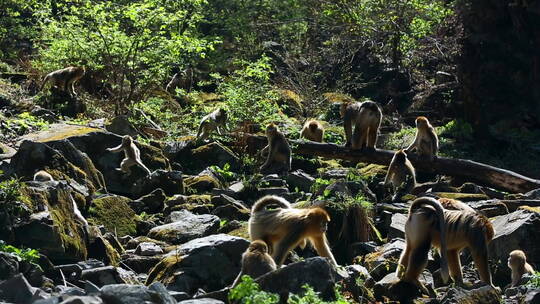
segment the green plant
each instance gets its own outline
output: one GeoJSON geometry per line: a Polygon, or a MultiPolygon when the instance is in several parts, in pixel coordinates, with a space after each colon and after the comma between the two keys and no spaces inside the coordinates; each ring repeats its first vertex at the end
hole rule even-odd
{"type": "Polygon", "coordinates": [[[527,284],[527,286],[530,286],[534,288],[540,288],[540,272],[538,271],[534,273],[530,279],[527,284]]]}
{"type": "Polygon", "coordinates": [[[234,288],[229,291],[228,297],[229,301],[236,303],[249,304],[270,304],[279,303],[279,298],[277,294],[270,293],[260,290],[259,286],[250,276],[244,275],[241,282],[234,288]]]}
{"type": "Polygon", "coordinates": [[[449,122],[444,126],[437,129],[440,129],[439,134],[454,138],[460,140],[471,140],[473,137],[473,130],[472,125],[460,119],[456,119],[458,120],[453,120],[449,122]]]}
{"type": "Polygon", "coordinates": [[[230,165],[231,164],[227,163],[223,166],[223,169],[216,165],[210,166],[211,169],[217,173],[224,179],[228,182],[233,181],[236,179],[237,174],[233,172],[230,171],[230,165]]]}
{"type": "MultiPolygon", "coordinates": [[[[332,183],[332,180],[329,180],[321,178],[316,178],[310,189],[312,193],[317,193],[322,187],[326,187],[325,188],[332,183]]],[[[325,189],[325,193],[323,193],[323,196],[326,197],[331,193],[325,189]]]]}
{"type": "Polygon", "coordinates": [[[39,260],[39,252],[35,249],[26,248],[20,249],[11,245],[7,245],[3,240],[0,240],[0,251],[10,253],[22,260],[32,264],[40,268],[41,268],[37,263],[39,260]]]}
{"type": "Polygon", "coordinates": [[[24,133],[28,131],[37,130],[43,130],[49,128],[49,123],[41,118],[33,116],[30,112],[24,112],[19,114],[15,117],[7,120],[7,126],[11,128],[18,129],[20,133],[24,133]]]}

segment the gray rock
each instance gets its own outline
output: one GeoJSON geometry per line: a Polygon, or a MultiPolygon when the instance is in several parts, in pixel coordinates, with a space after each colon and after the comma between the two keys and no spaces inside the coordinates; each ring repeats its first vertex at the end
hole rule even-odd
{"type": "Polygon", "coordinates": [[[144,273],[148,273],[156,264],[160,262],[163,256],[162,255],[148,256],[142,256],[130,254],[123,254],[120,261],[132,270],[139,274],[144,273]]]}
{"type": "Polygon", "coordinates": [[[106,303],[121,304],[137,304],[158,303],[160,297],[154,292],[150,292],[146,286],[139,285],[117,284],[111,284],[113,285],[108,285],[101,288],[101,297],[106,303]]]}
{"type": "Polygon", "coordinates": [[[158,255],[163,253],[163,250],[157,244],[150,242],[144,242],[139,244],[135,250],[135,254],[136,254],[144,256],[151,256],[158,255]]]}
{"type": "Polygon", "coordinates": [[[237,237],[220,234],[195,239],[180,246],[174,251],[168,253],[158,265],[150,272],[147,284],[152,283],[158,280],[166,283],[167,289],[174,291],[185,292],[191,295],[201,288],[205,290],[217,290],[231,284],[240,270],[240,261],[242,253],[245,251],[249,244],[247,240],[237,237]]]}
{"type": "Polygon", "coordinates": [[[145,212],[150,214],[162,212],[164,207],[164,202],[166,199],[166,195],[162,189],[158,188],[150,193],[141,197],[138,199],[129,203],[130,207],[138,214],[142,212],[145,212]]]}
{"type": "Polygon", "coordinates": [[[509,214],[508,209],[505,204],[498,200],[483,200],[481,201],[476,201],[467,203],[469,206],[483,214],[489,218],[502,215],[509,214]]]}
{"type": "Polygon", "coordinates": [[[532,290],[527,293],[522,303],[525,304],[531,304],[540,303],[540,289],[534,289],[536,290],[532,290]]]}
{"type": "Polygon", "coordinates": [[[102,304],[104,303],[102,299],[96,296],[73,296],[67,298],[60,303],[61,304],[102,304]]]}
{"type": "Polygon", "coordinates": [[[181,244],[188,241],[206,236],[217,232],[220,221],[218,217],[213,215],[196,215],[186,210],[172,212],[171,215],[166,219],[170,223],[152,228],[148,234],[148,237],[174,244],[181,244]]]}
{"type": "Polygon", "coordinates": [[[13,255],[6,252],[0,252],[0,280],[5,280],[10,278],[19,273],[19,263],[17,258],[13,255]]]}
{"type": "Polygon", "coordinates": [[[184,184],[183,179],[182,172],[178,171],[168,171],[160,169],[153,171],[151,175],[145,178],[138,179],[133,185],[131,189],[131,193],[136,197],[139,197],[150,193],[156,189],[161,188],[167,196],[172,196],[176,194],[184,194],[184,184]]]}
{"type": "MultiPolygon", "coordinates": [[[[215,142],[199,147],[191,151],[192,154],[191,159],[196,160],[207,166],[216,165],[222,168],[227,164],[231,165],[230,166],[230,170],[235,171],[241,169],[242,165],[239,157],[233,152],[228,148],[217,142],[215,142]]],[[[183,158],[180,162],[180,163],[184,162],[183,158]]]]}
{"type": "MultiPolygon", "coordinates": [[[[403,302],[408,303],[407,299],[412,295],[415,297],[420,295],[420,290],[414,285],[407,283],[402,283],[392,287],[393,284],[398,282],[398,279],[394,272],[387,275],[376,283],[373,288],[373,291],[376,299],[380,299],[384,296],[394,300],[398,300],[403,302]],[[402,292],[404,291],[396,288],[407,288],[406,292],[402,292]]],[[[430,273],[426,269],[419,277],[420,283],[421,281],[428,290],[433,288],[433,279],[430,273]]]]}
{"type": "Polygon", "coordinates": [[[68,281],[72,282],[80,279],[82,274],[82,268],[80,265],[76,264],[68,264],[64,265],[54,266],[55,276],[57,278],[62,278],[62,275],[68,281]]]}
{"type": "Polygon", "coordinates": [[[496,290],[488,286],[484,286],[479,288],[473,289],[465,289],[460,287],[456,287],[450,288],[441,300],[440,304],[448,304],[452,303],[469,304],[477,303],[488,304],[497,304],[501,303],[501,297],[496,290]]]}
{"type": "Polygon", "coordinates": [[[172,296],[161,282],[155,282],[148,286],[149,290],[157,293],[159,297],[160,301],[159,303],[162,304],[173,304],[177,303],[177,300],[172,296]]]}
{"type": "Polygon", "coordinates": [[[331,169],[326,171],[322,174],[321,178],[329,180],[336,179],[345,179],[349,172],[349,169],[331,169]]]}
{"type": "Polygon", "coordinates": [[[404,238],[405,224],[407,220],[407,215],[403,214],[398,213],[394,214],[393,214],[391,219],[391,223],[388,229],[388,239],[400,238],[404,238]]]}
{"type": "Polygon", "coordinates": [[[258,189],[258,190],[260,197],[264,196],[265,195],[271,195],[284,196],[289,194],[289,192],[288,188],[282,187],[269,187],[267,188],[262,188],[258,189]]]}
{"type": "Polygon", "coordinates": [[[181,304],[225,304],[225,302],[219,300],[208,298],[201,298],[199,299],[195,299],[187,300],[179,302],[181,304]]]}
{"type": "Polygon", "coordinates": [[[490,258],[497,260],[506,261],[510,252],[516,249],[520,249],[526,252],[529,263],[538,265],[540,262],[540,234],[537,233],[540,231],[540,214],[538,213],[525,210],[519,210],[506,215],[500,216],[493,219],[492,223],[495,230],[495,235],[489,246],[489,250],[490,258]]]}
{"type": "Polygon", "coordinates": [[[228,191],[229,190],[237,194],[243,192],[245,190],[245,186],[243,182],[239,181],[232,184],[228,187],[228,191]]]}
{"type": "Polygon", "coordinates": [[[85,270],[83,270],[81,278],[89,281],[100,287],[105,285],[114,284],[123,284],[128,282],[132,282],[136,281],[135,275],[128,271],[118,267],[110,266],[105,266],[103,267],[96,268],[85,270]]]}
{"type": "Polygon", "coordinates": [[[38,289],[31,286],[26,279],[23,274],[18,274],[7,280],[0,283],[0,300],[15,303],[19,303],[23,304],[32,302],[32,300],[38,300],[32,297],[37,290],[38,289]]]}
{"type": "Polygon", "coordinates": [[[120,115],[115,117],[114,117],[110,124],[106,125],[105,128],[108,131],[122,136],[125,135],[129,135],[133,137],[138,137],[139,133],[135,128],[129,121],[126,115],[120,115]]]}
{"type": "Polygon", "coordinates": [[[313,177],[301,170],[295,170],[297,171],[290,172],[286,178],[287,184],[289,185],[289,189],[296,192],[295,189],[298,189],[299,191],[310,192],[311,186],[314,184],[315,180],[313,177]]]}

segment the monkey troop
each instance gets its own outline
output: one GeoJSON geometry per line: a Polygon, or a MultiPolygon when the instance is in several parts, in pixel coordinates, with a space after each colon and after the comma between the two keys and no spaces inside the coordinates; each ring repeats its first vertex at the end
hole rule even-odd
{"type": "Polygon", "coordinates": [[[331,220],[328,214],[324,209],[318,207],[305,209],[292,208],[288,201],[281,197],[270,195],[261,198],[253,205],[250,218],[248,224],[249,235],[251,240],[262,240],[268,245],[271,255],[278,267],[282,265],[290,251],[299,245],[303,245],[306,238],[311,243],[319,255],[328,258],[333,265],[337,265],[326,238],[327,223],[331,220]],[[269,209],[268,206],[274,206],[276,209],[269,209]]]}
{"type": "Polygon", "coordinates": [[[134,143],[132,138],[128,135],[124,135],[122,139],[122,143],[118,146],[113,148],[108,148],[107,151],[115,153],[119,152],[123,150],[125,155],[125,157],[122,161],[120,165],[120,169],[117,169],[129,175],[131,172],[130,167],[134,165],[138,165],[146,171],[149,176],[152,172],[143,164],[140,158],[140,151],[134,143]]]}
{"type": "Polygon", "coordinates": [[[423,157],[428,157],[431,161],[436,157],[439,147],[438,138],[435,130],[429,122],[427,118],[423,116],[420,116],[415,120],[417,129],[415,138],[413,142],[406,150],[407,153],[414,151],[418,154],[423,157]]]}
{"type": "Polygon", "coordinates": [[[377,141],[378,131],[382,118],[382,112],[376,103],[372,101],[364,101],[366,102],[345,103],[341,104],[340,113],[344,121],[344,127],[346,139],[345,147],[351,147],[356,150],[365,148],[374,149],[377,141]],[[352,130],[354,124],[354,135],[352,130]]]}
{"type": "Polygon", "coordinates": [[[323,141],[324,133],[324,128],[321,123],[315,120],[308,120],[304,125],[299,136],[315,142],[321,142],[323,141]]]}
{"type": "Polygon", "coordinates": [[[72,96],[77,96],[74,87],[75,83],[83,77],[85,73],[85,67],[72,67],[74,66],[54,71],[46,75],[43,79],[39,91],[42,91],[44,87],[47,82],[52,82],[54,86],[61,90],[66,91],[72,96]]]}
{"type": "Polygon", "coordinates": [[[387,173],[384,182],[385,186],[391,185],[394,191],[394,195],[393,200],[398,199],[402,194],[406,194],[410,192],[416,185],[416,181],[415,170],[410,161],[408,160],[407,155],[403,150],[400,150],[395,153],[387,171],[387,173]]]}
{"type": "Polygon", "coordinates": [[[262,149],[261,154],[268,153],[267,158],[263,165],[259,169],[262,174],[272,174],[276,173],[279,174],[286,173],[291,170],[291,149],[287,140],[283,134],[279,130],[277,126],[273,124],[269,124],[266,129],[266,134],[268,142],[267,146],[262,149]]]}
{"type": "Polygon", "coordinates": [[[214,130],[217,130],[218,134],[222,136],[222,129],[225,125],[227,121],[227,114],[226,110],[222,108],[218,108],[218,109],[207,115],[202,118],[198,131],[197,136],[197,140],[204,140],[208,138],[214,130]]]}
{"type": "Polygon", "coordinates": [[[523,275],[526,274],[534,274],[534,270],[532,266],[526,261],[526,256],[524,252],[520,250],[513,250],[509,255],[507,266],[512,270],[511,276],[512,280],[511,287],[514,287],[519,285],[523,275]]]}
{"type": "Polygon", "coordinates": [[[439,201],[429,197],[417,198],[411,205],[405,227],[406,248],[401,255],[396,273],[401,282],[411,283],[417,286],[425,293],[429,293],[425,287],[418,279],[427,264],[427,256],[432,245],[439,249],[441,256],[441,275],[444,282],[448,281],[449,274],[456,283],[462,285],[463,281],[459,253],[463,248],[468,247],[472,255],[476,267],[482,281],[494,288],[488,266],[488,250],[487,246],[494,236],[494,230],[488,219],[479,213],[462,210],[445,210],[439,201]]]}
{"type": "Polygon", "coordinates": [[[234,287],[240,282],[243,275],[248,275],[254,279],[256,279],[261,276],[269,272],[276,270],[277,266],[272,258],[268,253],[268,246],[264,241],[260,240],[253,240],[245,252],[243,253],[241,263],[241,270],[231,287],[234,287]]]}

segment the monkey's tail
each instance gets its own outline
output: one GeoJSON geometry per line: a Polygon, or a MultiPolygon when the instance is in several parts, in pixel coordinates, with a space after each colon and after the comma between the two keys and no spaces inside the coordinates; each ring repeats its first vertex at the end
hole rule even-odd
{"type": "Polygon", "coordinates": [[[267,195],[263,197],[256,201],[252,208],[252,214],[259,211],[263,210],[266,206],[272,205],[276,205],[280,207],[281,208],[286,209],[291,208],[291,206],[289,202],[285,199],[281,197],[274,195],[267,195]]]}
{"type": "Polygon", "coordinates": [[[416,199],[411,207],[412,210],[415,203],[429,205],[435,209],[439,224],[440,234],[440,243],[441,265],[441,276],[444,283],[448,282],[449,276],[448,262],[447,251],[447,246],[446,225],[444,215],[444,210],[442,206],[438,201],[433,198],[429,197],[421,197],[423,198],[416,199]]]}

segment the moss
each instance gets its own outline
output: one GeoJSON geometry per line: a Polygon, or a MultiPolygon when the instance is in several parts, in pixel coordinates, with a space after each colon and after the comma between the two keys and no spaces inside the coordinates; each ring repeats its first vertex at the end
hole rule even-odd
{"type": "Polygon", "coordinates": [[[161,282],[166,285],[174,278],[175,267],[174,266],[181,261],[181,257],[176,255],[170,255],[165,257],[157,264],[150,271],[147,279],[145,284],[148,285],[156,281],[161,282]]]}
{"type": "Polygon", "coordinates": [[[108,265],[118,266],[120,262],[120,255],[110,243],[106,240],[104,240],[105,249],[107,260],[108,265]]]}
{"type": "Polygon", "coordinates": [[[241,227],[231,231],[232,232],[227,233],[228,235],[249,239],[248,224],[247,222],[242,222],[242,226],[241,227]]]}
{"type": "MultiPolygon", "coordinates": [[[[82,260],[85,260],[87,257],[87,250],[85,241],[83,238],[83,234],[82,227],[76,222],[72,216],[66,215],[66,212],[72,212],[70,211],[66,211],[65,208],[60,207],[49,211],[54,224],[55,229],[58,233],[62,242],[62,244],[66,253],[70,252],[82,260]],[[74,234],[73,232],[79,232],[74,234]]],[[[58,204],[57,207],[60,205],[62,204],[58,204]]]]}
{"type": "Polygon", "coordinates": [[[520,206],[518,209],[524,210],[537,213],[540,213],[540,207],[533,207],[525,205],[526,206],[520,206]]]}
{"type": "Polygon", "coordinates": [[[190,193],[190,190],[196,193],[200,193],[205,191],[209,191],[215,188],[223,188],[222,184],[215,178],[209,175],[201,175],[199,176],[189,177],[184,180],[184,183],[187,189],[187,192],[190,193]]]}
{"type": "Polygon", "coordinates": [[[359,172],[362,176],[371,177],[377,177],[375,176],[383,177],[386,175],[387,171],[387,166],[380,165],[374,164],[366,164],[362,163],[356,166],[359,168],[359,172]]]}
{"type": "Polygon", "coordinates": [[[333,92],[329,92],[327,93],[323,93],[323,97],[331,103],[336,103],[351,102],[355,102],[356,100],[350,96],[342,93],[333,92]]]}
{"type": "Polygon", "coordinates": [[[56,128],[51,132],[50,136],[46,136],[49,131],[43,131],[42,135],[43,136],[36,141],[43,142],[53,141],[65,139],[69,137],[82,135],[87,134],[93,132],[104,132],[100,129],[83,126],[70,125],[66,125],[61,128],[56,128]]]}
{"type": "Polygon", "coordinates": [[[473,201],[486,200],[490,198],[487,195],[483,194],[458,193],[445,192],[434,192],[433,194],[439,196],[437,197],[445,198],[454,199],[467,202],[468,201],[473,201]]]}
{"type": "Polygon", "coordinates": [[[134,235],[136,232],[136,213],[128,206],[129,199],[121,196],[106,196],[94,200],[93,205],[90,209],[90,212],[95,223],[104,225],[109,231],[114,232],[120,237],[127,235],[134,235]]]}

